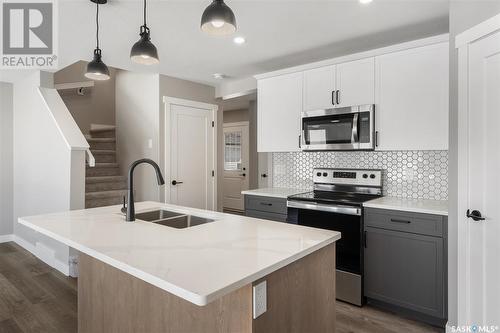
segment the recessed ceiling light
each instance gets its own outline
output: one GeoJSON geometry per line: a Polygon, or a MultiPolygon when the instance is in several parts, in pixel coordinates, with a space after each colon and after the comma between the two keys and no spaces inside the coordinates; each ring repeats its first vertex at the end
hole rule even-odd
{"type": "Polygon", "coordinates": [[[367,4],[372,2],[374,0],[360,0],[358,1],[362,4],[367,4]]]}
{"type": "Polygon", "coordinates": [[[233,41],[236,44],[240,45],[245,43],[246,42],[245,38],[241,36],[238,36],[234,38],[233,41]]]}
{"type": "Polygon", "coordinates": [[[226,78],[226,75],[221,73],[214,73],[213,76],[215,79],[219,79],[220,80],[226,78]]]}

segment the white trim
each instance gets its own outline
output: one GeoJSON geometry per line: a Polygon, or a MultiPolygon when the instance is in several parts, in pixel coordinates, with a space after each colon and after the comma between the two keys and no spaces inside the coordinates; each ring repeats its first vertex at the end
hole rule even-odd
{"type": "MultiPolygon", "coordinates": [[[[213,210],[217,211],[218,206],[217,189],[217,183],[218,175],[217,168],[218,150],[217,146],[218,132],[218,126],[217,117],[218,105],[171,97],[167,96],[163,96],[164,110],[163,126],[162,127],[164,132],[162,144],[159,145],[163,147],[163,158],[165,179],[169,180],[171,172],[170,171],[170,145],[165,143],[170,136],[170,117],[171,105],[179,105],[202,109],[212,110],[212,122],[214,123],[212,139],[213,150],[212,165],[212,170],[214,170],[214,176],[212,177],[213,185],[213,191],[212,195],[213,199],[213,210]]],[[[164,203],[170,203],[170,187],[165,185],[164,192],[164,203]]]]}
{"type": "Polygon", "coordinates": [[[57,259],[54,255],[53,251],[49,252],[43,251],[41,246],[36,246],[15,234],[9,236],[13,236],[11,240],[31,253],[43,262],[59,271],[64,275],[69,276],[69,263],[65,263],[57,259]]]}
{"type": "Polygon", "coordinates": [[[252,89],[244,91],[226,95],[221,97],[223,101],[224,100],[228,100],[244,96],[250,95],[256,93],[257,93],[257,88],[253,89],[252,89]]]}
{"type": "Polygon", "coordinates": [[[257,80],[291,73],[304,71],[308,70],[337,64],[362,59],[372,57],[419,47],[447,42],[449,42],[449,33],[430,37],[407,42],[371,50],[325,60],[298,66],[283,69],[271,72],[255,75],[254,76],[257,80]]]}
{"type": "Polygon", "coordinates": [[[458,48],[475,41],[499,30],[500,30],[500,14],[499,14],[487,20],[457,35],[455,39],[455,47],[458,48]]]}
{"type": "Polygon", "coordinates": [[[12,234],[9,234],[5,235],[0,235],[0,243],[4,243],[13,241],[14,237],[14,235],[12,234]]]}
{"type": "Polygon", "coordinates": [[[60,90],[75,89],[80,88],[93,87],[94,85],[94,81],[84,81],[80,82],[64,83],[59,84],[55,84],[54,87],[56,90],[60,90]]]}
{"type": "Polygon", "coordinates": [[[249,121],[242,121],[240,122],[235,122],[227,123],[223,123],[223,128],[229,127],[242,126],[249,126],[249,121]]]}

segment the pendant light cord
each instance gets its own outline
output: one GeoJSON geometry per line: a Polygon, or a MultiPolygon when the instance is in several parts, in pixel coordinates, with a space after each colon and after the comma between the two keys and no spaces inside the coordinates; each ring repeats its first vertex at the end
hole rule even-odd
{"type": "Polygon", "coordinates": [[[144,0],[144,27],[146,27],[146,7],[147,9],[146,4],[146,0],[144,0]]]}
{"type": "Polygon", "coordinates": [[[98,50],[99,48],[99,4],[100,3],[96,2],[97,6],[96,13],[96,40],[97,44],[96,46],[98,50]]]}

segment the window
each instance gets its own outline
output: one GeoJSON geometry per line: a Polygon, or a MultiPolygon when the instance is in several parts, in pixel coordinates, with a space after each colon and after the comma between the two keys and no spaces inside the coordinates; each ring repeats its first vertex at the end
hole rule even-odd
{"type": "Polygon", "coordinates": [[[226,132],[224,135],[224,170],[229,171],[237,171],[241,170],[242,157],[241,144],[241,140],[242,132],[226,132]]]}

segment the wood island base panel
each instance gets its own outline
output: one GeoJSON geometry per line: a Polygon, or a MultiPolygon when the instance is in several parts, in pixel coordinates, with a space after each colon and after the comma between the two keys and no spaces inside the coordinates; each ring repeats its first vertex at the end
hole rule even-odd
{"type": "Polygon", "coordinates": [[[79,260],[78,299],[78,333],[130,333],[134,332],[191,333],[232,332],[247,333],[274,333],[335,332],[335,242],[310,254],[254,282],[221,297],[205,306],[199,306],[167,292],[129,274],[82,253],[79,260]],[[253,320],[253,285],[267,280],[267,311],[253,320]]]}

